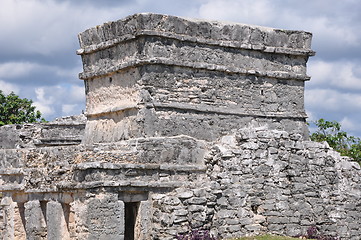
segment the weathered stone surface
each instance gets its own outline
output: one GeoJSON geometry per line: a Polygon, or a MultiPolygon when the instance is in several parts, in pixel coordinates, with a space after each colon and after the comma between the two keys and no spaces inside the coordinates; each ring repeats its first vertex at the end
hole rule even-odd
{"type": "Polygon", "coordinates": [[[86,119],[84,115],[80,115],[78,116],[74,116],[59,118],[51,122],[45,123],[37,123],[20,125],[20,124],[9,125],[0,127],[0,149],[27,148],[50,146],[69,145],[76,145],[81,143],[84,133],[86,119]]]}
{"type": "Polygon", "coordinates": [[[25,224],[26,234],[27,238],[30,239],[40,240],[41,239],[47,239],[46,217],[46,204],[45,202],[41,202],[37,200],[32,200],[34,201],[29,201],[25,203],[25,218],[26,226],[25,224]]]}
{"type": "Polygon", "coordinates": [[[70,238],[68,227],[69,221],[70,207],[67,205],[54,201],[49,201],[46,206],[47,227],[47,231],[48,239],[54,239],[69,240],[70,238]]]}
{"type": "Polygon", "coordinates": [[[232,238],[266,232],[288,235],[298,235],[306,232],[308,227],[316,225],[321,233],[346,239],[359,239],[361,226],[361,166],[332,150],[327,144],[308,141],[303,102],[304,81],[308,79],[306,72],[307,58],[314,54],[310,47],[311,33],[281,30],[231,23],[208,22],[155,14],[137,14],[124,19],[87,30],[79,36],[84,69],[81,76],[85,81],[87,97],[86,130],[83,138],[84,120],[67,118],[46,124],[17,125],[0,128],[0,190],[3,195],[1,206],[4,213],[0,219],[0,235],[5,239],[173,239],[178,234],[183,234],[194,228],[202,228],[221,238],[232,238]]]}

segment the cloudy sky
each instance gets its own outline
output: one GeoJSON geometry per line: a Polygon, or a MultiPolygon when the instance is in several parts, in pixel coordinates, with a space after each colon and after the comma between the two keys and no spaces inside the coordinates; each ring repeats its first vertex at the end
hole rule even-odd
{"type": "Polygon", "coordinates": [[[154,12],[186,17],[231,21],[285,29],[309,31],[313,33],[313,49],[318,53],[308,62],[308,74],[313,77],[306,85],[306,109],[310,120],[324,118],[341,122],[344,130],[354,135],[361,137],[361,51],[361,0],[310,0],[306,1],[292,0],[126,0],[0,0],[0,89],[7,93],[12,91],[24,98],[30,98],[48,121],[57,117],[78,114],[86,107],[82,80],[78,80],[78,73],[82,72],[81,59],[74,52],[79,48],[77,34],[88,28],[105,22],[119,19],[135,13],[144,12],[154,12]]]}

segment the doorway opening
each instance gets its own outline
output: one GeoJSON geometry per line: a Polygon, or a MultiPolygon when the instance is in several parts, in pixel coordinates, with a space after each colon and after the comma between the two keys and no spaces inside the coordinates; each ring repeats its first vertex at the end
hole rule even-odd
{"type": "Polygon", "coordinates": [[[134,240],[135,232],[135,228],[137,221],[139,206],[140,203],[138,202],[126,202],[124,203],[125,223],[125,231],[124,235],[125,239],[130,240],[134,240]]]}

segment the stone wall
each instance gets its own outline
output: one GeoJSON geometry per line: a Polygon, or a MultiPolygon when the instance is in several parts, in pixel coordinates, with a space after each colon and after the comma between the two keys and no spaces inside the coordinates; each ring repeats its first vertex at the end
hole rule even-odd
{"type": "Polygon", "coordinates": [[[80,34],[81,53],[85,71],[80,75],[85,81],[87,98],[86,129],[83,137],[84,121],[74,121],[29,125],[17,125],[0,128],[2,146],[0,150],[0,184],[2,215],[0,233],[3,239],[172,239],[195,228],[209,229],[216,237],[226,238],[269,233],[294,236],[302,234],[311,226],[316,226],[322,234],[355,240],[361,235],[361,170],[358,164],[332,150],[326,143],[316,143],[308,140],[303,101],[304,82],[310,78],[306,76],[306,63],[309,56],[314,54],[310,47],[311,34],[299,31],[288,31],[237,24],[200,21],[155,14],[137,14],[116,22],[107,23],[80,34]]]}
{"type": "MultiPolygon", "coordinates": [[[[10,189],[19,190],[19,186],[17,183],[22,180],[19,176],[22,167],[32,167],[34,168],[41,167],[41,164],[33,166],[24,166],[21,160],[22,154],[30,152],[29,149],[57,146],[66,146],[77,145],[81,143],[84,133],[86,119],[84,115],[80,115],[78,116],[71,116],[58,118],[53,121],[45,123],[38,123],[20,124],[8,125],[0,127],[0,158],[1,164],[0,175],[3,175],[0,179],[0,188],[2,191],[6,191],[10,189]],[[4,182],[5,179],[10,179],[11,184],[6,189],[4,182]],[[15,171],[6,171],[7,168],[14,169],[15,167],[15,171]],[[24,149],[25,152],[15,150],[13,149],[24,149]]],[[[9,199],[7,196],[6,192],[0,194],[0,201],[4,202],[0,206],[0,239],[13,239],[8,236],[2,236],[8,226],[6,228],[5,219],[7,218],[14,219],[14,213],[8,213],[8,215],[4,215],[3,206],[7,206],[9,199]]],[[[11,211],[16,211],[15,215],[20,217],[15,219],[11,225],[14,230],[23,229],[23,233],[15,233],[16,236],[25,234],[23,224],[22,219],[19,215],[17,204],[10,204],[11,211]]],[[[42,156],[47,160],[49,155],[57,154],[56,150],[52,149],[42,156]]],[[[53,169],[62,168],[61,164],[56,164],[53,169]]]]}
{"type": "Polygon", "coordinates": [[[343,239],[357,239],[361,236],[360,223],[361,172],[358,164],[330,149],[326,143],[317,143],[303,140],[299,134],[290,134],[282,131],[252,128],[239,130],[230,135],[225,136],[213,145],[205,159],[207,170],[203,178],[196,181],[190,181],[190,185],[176,190],[168,194],[158,194],[153,197],[155,211],[154,220],[156,229],[160,229],[158,239],[172,239],[171,235],[194,228],[204,228],[209,229],[216,235],[226,238],[257,234],[265,232],[295,236],[306,234],[307,229],[311,226],[316,226],[321,233],[343,239]]]}
{"type": "Polygon", "coordinates": [[[0,149],[28,148],[48,146],[71,145],[80,144],[84,135],[84,131],[86,119],[84,115],[80,115],[78,116],[72,116],[59,118],[47,123],[38,123],[18,124],[8,125],[0,127],[0,149]]]}
{"type": "Polygon", "coordinates": [[[26,236],[45,240],[50,233],[56,239],[61,236],[68,236],[72,239],[101,239],[107,237],[117,238],[126,235],[124,220],[126,211],[132,203],[136,203],[135,209],[139,215],[137,222],[138,236],[145,236],[139,239],[148,239],[153,230],[151,219],[151,197],[154,192],[166,193],[182,185],[191,176],[195,177],[199,173],[206,172],[203,163],[204,143],[186,136],[181,136],[172,138],[135,139],[114,144],[107,144],[49,147],[14,149],[0,150],[0,155],[2,169],[0,175],[3,182],[0,189],[4,195],[1,203],[7,219],[4,234],[6,239],[12,239],[11,236],[18,236],[20,240],[26,236]],[[15,227],[23,218],[26,223],[19,234],[15,227]],[[60,222],[67,227],[61,227],[60,222]],[[56,208],[52,211],[46,209],[56,208]],[[32,218],[33,215],[40,216],[32,218]]]}
{"type": "Polygon", "coordinates": [[[47,216],[47,230],[42,229],[34,222],[34,229],[23,230],[30,236],[44,232],[48,234],[68,234],[73,239],[89,239],[105,236],[118,236],[124,234],[124,223],[120,222],[124,218],[125,204],[136,202],[140,232],[147,237],[139,239],[173,239],[176,234],[187,232],[193,228],[209,228],[213,234],[224,238],[256,234],[267,232],[295,236],[306,232],[308,227],[316,225],[322,233],[347,239],[357,239],[360,234],[360,221],[361,173],[359,165],[329,148],[328,144],[303,141],[301,134],[290,134],[284,131],[270,130],[263,128],[249,128],[238,130],[214,142],[199,141],[188,137],[135,139],[112,144],[100,144],[84,146],[42,148],[17,150],[8,150],[2,158],[8,167],[0,173],[6,184],[1,185],[5,197],[2,202],[7,212],[23,206],[24,215],[27,220],[26,209],[35,207],[41,210],[41,204],[67,209],[69,215],[58,215],[49,210],[47,216]],[[66,228],[62,230],[54,222],[65,221],[66,228]]]}

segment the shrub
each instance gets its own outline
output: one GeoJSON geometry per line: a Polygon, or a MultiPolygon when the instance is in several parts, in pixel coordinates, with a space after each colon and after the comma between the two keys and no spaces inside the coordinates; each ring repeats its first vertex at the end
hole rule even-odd
{"type": "Polygon", "coordinates": [[[320,142],[326,141],[329,145],[331,147],[335,150],[341,153],[342,156],[347,156],[352,158],[361,165],[361,140],[360,138],[348,135],[346,132],[341,130],[341,124],[335,121],[328,121],[321,118],[315,122],[314,122],[317,127],[317,131],[310,135],[310,140],[320,142]]]}
{"type": "Polygon", "coordinates": [[[35,106],[33,106],[33,101],[26,99],[27,98],[22,99],[13,92],[7,95],[0,90],[0,126],[11,124],[33,123],[34,122],[43,122],[46,120],[41,117],[40,111],[37,111],[35,106]]]}

